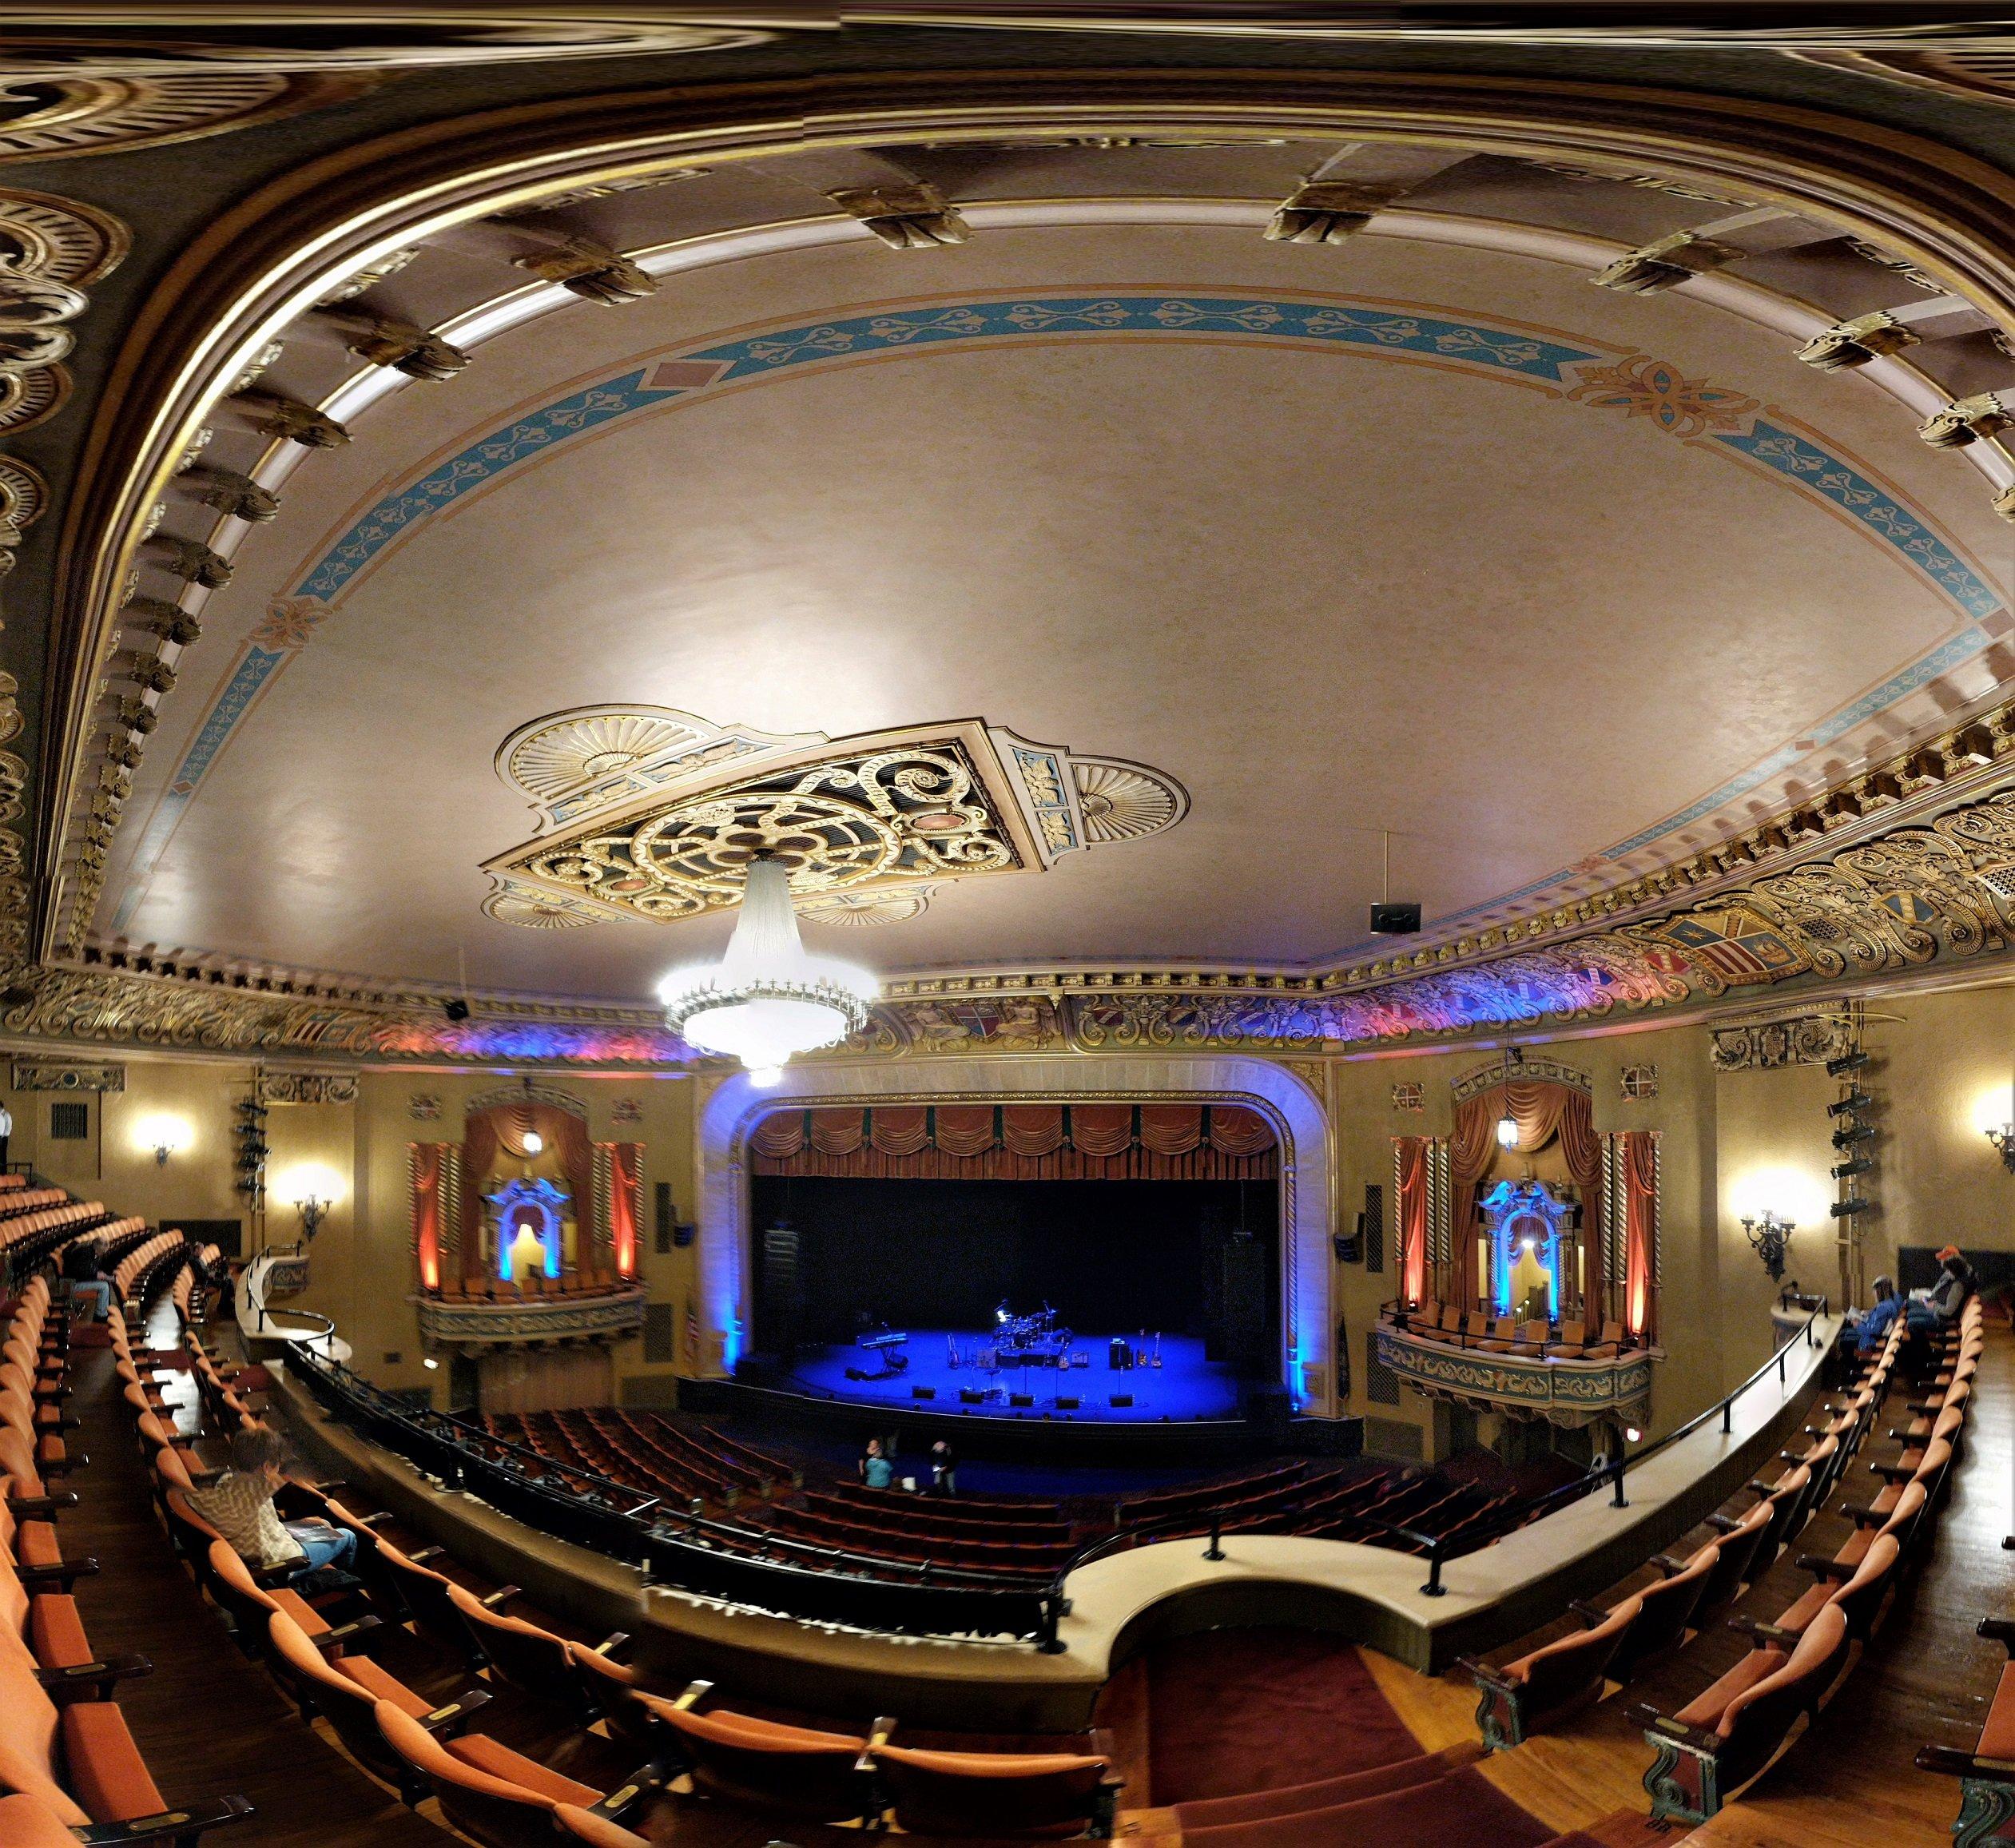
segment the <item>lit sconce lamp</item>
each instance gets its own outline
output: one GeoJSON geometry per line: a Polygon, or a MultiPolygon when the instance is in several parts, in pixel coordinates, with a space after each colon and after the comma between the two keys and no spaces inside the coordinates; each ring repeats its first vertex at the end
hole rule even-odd
{"type": "Polygon", "coordinates": [[[1795,1223],[1766,1210],[1758,1218],[1745,1218],[1740,1222],[1750,1242],[1761,1258],[1773,1282],[1782,1279],[1789,1239],[1795,1228],[1795,1223]]]}
{"type": "Polygon", "coordinates": [[[1628,1425],[1624,1427],[1624,1435],[1627,1441],[1633,1444],[1639,1441],[1643,1435],[1641,1428],[1635,1425],[1628,1425]]]}
{"type": "Polygon", "coordinates": [[[422,1364],[426,1370],[432,1371],[439,1369],[439,1363],[437,1358],[430,1356],[423,1358],[422,1364]]]}
{"type": "Polygon", "coordinates": [[[535,1156],[542,1152],[543,1147],[543,1138],[535,1131],[527,1131],[522,1139],[522,1145],[527,1156],[535,1156]]]}
{"type": "Polygon", "coordinates": [[[280,1198],[293,1206],[300,1218],[304,1245],[312,1242],[325,1218],[341,1194],[340,1178],[328,1169],[311,1166],[296,1170],[288,1176],[278,1191],[280,1198]]]}
{"type": "Polygon", "coordinates": [[[2015,1123],[2006,1123],[1986,1128],[1985,1133],[2009,1173],[2015,1174],[2015,1123]]]}
{"type": "Polygon", "coordinates": [[[1496,1140],[1506,1151],[1516,1150],[1520,1139],[1519,1128],[1512,1109],[1509,1090],[1512,1081],[1514,1064],[1522,1057],[1513,1047],[1507,1046],[1503,1079],[1505,1092],[1504,1112],[1495,1126],[1496,1140]]]}
{"type": "Polygon", "coordinates": [[[139,1145],[151,1151],[157,1164],[165,1166],[171,1156],[188,1147],[189,1137],[188,1126],[181,1119],[158,1115],[143,1120],[138,1127],[139,1145]]]}

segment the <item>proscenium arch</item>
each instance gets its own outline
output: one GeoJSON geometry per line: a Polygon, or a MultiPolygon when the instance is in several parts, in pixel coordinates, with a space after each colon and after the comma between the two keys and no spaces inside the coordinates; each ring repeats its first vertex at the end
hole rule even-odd
{"type": "Polygon", "coordinates": [[[1808,212],[1890,247],[2009,328],[2015,329],[2015,254],[2005,232],[2015,213],[2015,177],[1940,142],[1821,110],[1745,98],[1522,77],[1326,70],[1071,68],[1063,70],[868,74],[572,97],[414,128],[302,164],[241,202],[189,247],[145,306],[109,375],[66,512],[53,607],[36,795],[38,832],[33,955],[45,959],[59,939],[69,819],[87,770],[98,667],[111,646],[126,574],[153,505],[199,428],[249,359],[342,276],[398,247],[565,188],[824,145],[1150,133],[1397,141],[1529,157],[1624,161],[1808,212]]]}
{"type": "Polygon", "coordinates": [[[753,1242],[748,1140],[758,1119],[778,1110],[836,1103],[1190,1101],[1235,1103],[1260,1112],[1273,1128],[1281,1151],[1278,1190],[1282,1329],[1278,1377],[1303,1410],[1320,1416],[1337,1415],[1329,1297],[1329,1214],[1331,1163],[1327,1117],[1314,1091],[1279,1063],[1242,1055],[1111,1055],[1070,1059],[1028,1055],[788,1067],[784,1089],[758,1090],[743,1071],[725,1079],[705,1102],[696,1121],[697,1263],[702,1325],[722,1343],[720,1366],[710,1366],[711,1338],[703,1353],[706,1371],[729,1373],[741,1355],[752,1311],[753,1242]]]}

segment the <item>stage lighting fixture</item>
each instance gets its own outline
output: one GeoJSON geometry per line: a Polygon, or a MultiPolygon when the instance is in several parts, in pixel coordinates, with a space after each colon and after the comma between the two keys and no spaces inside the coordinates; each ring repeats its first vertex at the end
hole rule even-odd
{"type": "Polygon", "coordinates": [[[467,1000],[459,998],[446,1000],[442,1004],[443,1014],[449,1023],[458,1024],[467,1021],[471,1016],[471,1010],[467,1000]]]}
{"type": "Polygon", "coordinates": [[[1870,1062],[1870,1055],[1864,1051],[1857,1050],[1826,1063],[1824,1069],[1828,1077],[1837,1079],[1846,1076],[1865,1068],[1870,1062]]]}
{"type": "Polygon", "coordinates": [[[1830,1177],[1836,1179],[1850,1178],[1871,1170],[1875,1166],[1871,1158],[1860,1156],[1834,1166],[1830,1170],[1830,1177]]]}
{"type": "Polygon", "coordinates": [[[1827,1106],[1826,1113],[1829,1118],[1837,1118],[1850,1114],[1869,1105],[1874,1101],[1870,1095],[1857,1088],[1848,1096],[1827,1106]]]}
{"type": "Polygon", "coordinates": [[[1862,1123],[1852,1123],[1834,1132],[1830,1139],[1834,1148],[1844,1149],[1873,1139],[1876,1132],[1872,1126],[1862,1123]]]}
{"type": "Polygon", "coordinates": [[[1418,903],[1377,903],[1369,907],[1369,930],[1374,935],[1401,935],[1417,933],[1422,927],[1422,906],[1418,903]]]}
{"type": "Polygon", "coordinates": [[[1850,1196],[1847,1200],[1835,1203],[1829,1208],[1830,1214],[1835,1218],[1842,1218],[1870,1210],[1870,1202],[1858,1196],[1850,1196]]]}

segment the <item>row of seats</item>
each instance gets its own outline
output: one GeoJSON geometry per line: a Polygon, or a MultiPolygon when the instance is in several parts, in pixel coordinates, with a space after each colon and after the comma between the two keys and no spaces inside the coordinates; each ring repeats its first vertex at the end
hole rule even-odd
{"type": "Polygon", "coordinates": [[[443,1282],[432,1294],[445,1303],[493,1303],[501,1306],[548,1298],[603,1294],[636,1287],[636,1281],[611,1269],[568,1270],[554,1278],[536,1272],[521,1282],[505,1279],[474,1278],[443,1282]]]}
{"type": "MultiPolygon", "coordinates": [[[[247,1568],[189,1507],[185,1453],[154,1412],[135,1417],[178,1552],[239,1640],[304,1714],[320,1717],[356,1762],[412,1804],[433,1798],[448,1822],[491,1848],[519,1848],[569,1837],[612,1848],[636,1848],[646,1838],[634,1831],[660,1804],[706,1798],[774,1817],[829,1823],[887,1822],[912,1834],[1051,1835],[1110,1830],[1119,1786],[1107,1752],[976,1753],[916,1748],[898,1742],[892,1720],[855,1735],[787,1724],[709,1703],[709,1686],[696,1683],[674,1698],[653,1692],[619,1659],[621,1634],[590,1645],[524,1608],[514,1586],[481,1595],[459,1580],[439,1548],[405,1548],[391,1539],[386,1516],[352,1510],[340,1490],[290,1481],[281,1508],[288,1519],[315,1514],[356,1535],[361,1596],[322,1600],[247,1568]],[[555,1740],[594,1729],[590,1742],[625,1748],[629,1774],[588,1782],[589,1770],[556,1749],[535,1757],[488,1731],[500,1701],[548,1716],[555,1740]],[[401,1675],[395,1657],[431,1647],[431,1671],[401,1675]]],[[[207,1356],[193,1336],[188,1345],[199,1369],[207,1356]]],[[[217,1370],[220,1391],[234,1393],[237,1381],[217,1370]]]]}
{"type": "Polygon", "coordinates": [[[163,1799],[114,1700],[118,1683],[151,1671],[144,1657],[101,1658],[93,1650],[71,1590],[76,1580],[97,1572],[96,1560],[65,1558],[57,1524],[63,1510],[79,1504],[75,1491],[52,1491],[45,1478],[68,1476],[87,1460],[62,1449],[62,1431],[75,1422],[62,1408],[70,1390],[68,1317],[52,1305],[47,1278],[38,1275],[22,1289],[7,1330],[0,1383],[0,1474],[4,1474],[5,1508],[0,1513],[0,1838],[14,1848],[61,1842],[195,1844],[206,1830],[249,1813],[239,1797],[172,1807],[163,1799]]]}
{"type": "MultiPolygon", "coordinates": [[[[25,1274],[54,1248],[82,1232],[93,1231],[103,1235],[112,1217],[100,1202],[72,1201],[59,1190],[17,1190],[0,1198],[7,1211],[0,1219],[0,1258],[16,1273],[25,1274]]],[[[123,1231],[144,1226],[144,1220],[119,1222],[111,1229],[123,1231]]]]}
{"type": "Polygon", "coordinates": [[[1517,1357],[1593,1361],[1612,1359],[1636,1344],[1616,1318],[1604,1319],[1593,1329],[1586,1320],[1563,1320],[1556,1326],[1544,1319],[1522,1321],[1513,1314],[1493,1317],[1484,1312],[1429,1298],[1417,1306],[1385,1304],[1384,1319],[1409,1334],[1489,1353],[1508,1353],[1517,1357]]]}

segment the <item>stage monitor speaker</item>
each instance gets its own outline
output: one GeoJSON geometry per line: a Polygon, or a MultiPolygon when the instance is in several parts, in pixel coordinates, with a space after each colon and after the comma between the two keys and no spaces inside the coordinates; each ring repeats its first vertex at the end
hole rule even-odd
{"type": "Polygon", "coordinates": [[[1369,929],[1375,935],[1397,935],[1418,933],[1421,928],[1422,908],[1419,903],[1379,903],[1370,906],[1369,929]]]}
{"type": "Polygon", "coordinates": [[[980,1405],[986,1402],[987,1394],[984,1389],[968,1388],[960,1388],[960,1403],[967,1405],[980,1405]]]}
{"type": "Polygon", "coordinates": [[[913,1400],[933,1400],[936,1396],[936,1389],[934,1385],[914,1383],[911,1388],[913,1400]]]}
{"type": "Polygon", "coordinates": [[[673,1247],[674,1212],[671,1183],[659,1180],[654,1185],[655,1226],[655,1248],[658,1255],[669,1255],[673,1247]]]}
{"type": "Polygon", "coordinates": [[[1075,1395],[1059,1395],[1055,1401],[1055,1407],[1060,1410],[1077,1410],[1080,1405],[1080,1398],[1075,1395]]]}
{"type": "Polygon", "coordinates": [[[1115,1393],[1110,1396],[1109,1405],[1115,1409],[1128,1409],[1132,1407],[1135,1402],[1134,1395],[1131,1393],[1115,1393]]]}
{"type": "Polygon", "coordinates": [[[1032,1408],[1035,1402],[1033,1394],[1010,1393],[1008,1402],[1011,1408],[1032,1408]]]}

